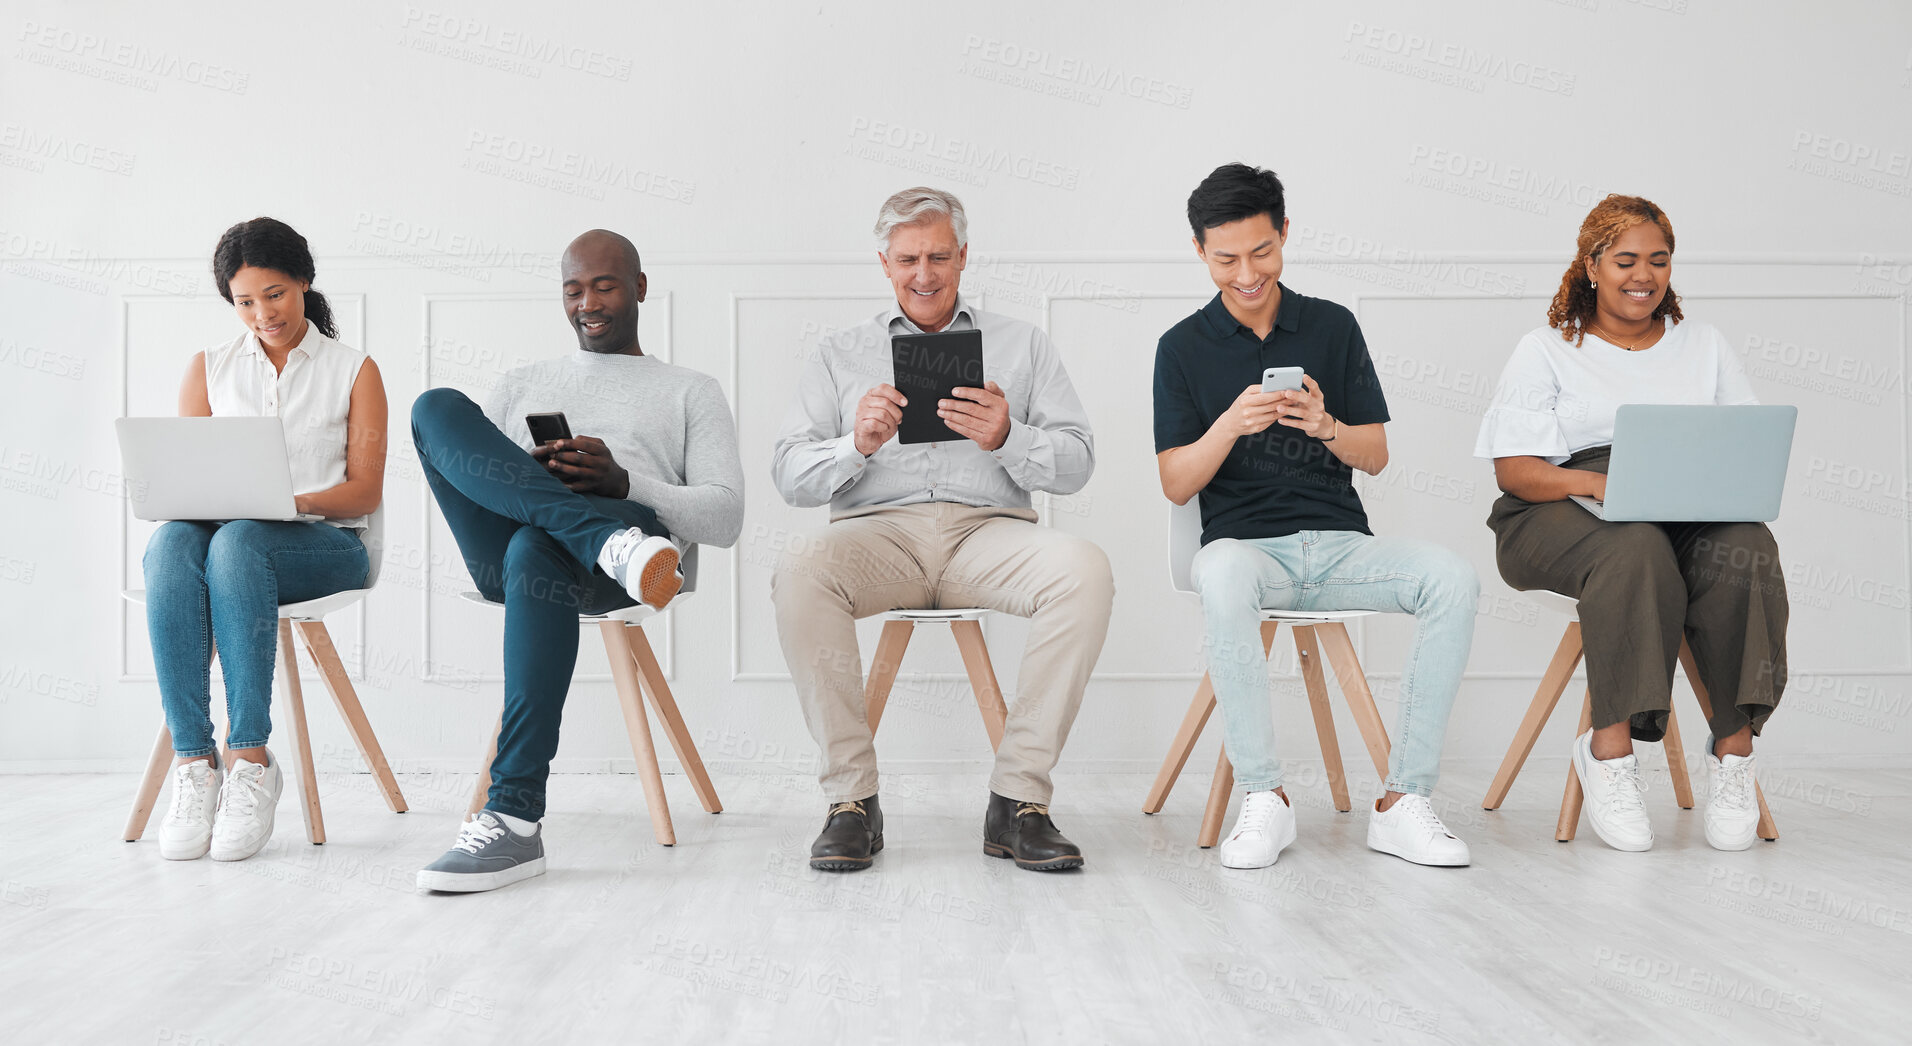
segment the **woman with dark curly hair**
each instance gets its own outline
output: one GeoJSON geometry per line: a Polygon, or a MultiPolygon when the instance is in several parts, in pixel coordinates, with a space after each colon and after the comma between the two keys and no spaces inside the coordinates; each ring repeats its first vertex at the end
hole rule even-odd
{"type": "Polygon", "coordinates": [[[1755,837],[1757,821],[1752,744],[1785,689],[1788,601],[1774,538],[1764,524],[1606,522],[1566,499],[1577,494],[1603,500],[1616,410],[1622,403],[1747,404],[1756,400],[1733,348],[1714,326],[1686,320],[1670,281],[1675,236],[1665,212],[1641,197],[1610,195],[1594,207],[1581,226],[1576,254],[1548,311],[1548,324],[1526,334],[1514,349],[1480,429],[1475,455],[1493,459],[1501,496],[1490,512],[1500,574],[1516,590],[1552,590],[1578,599],[1592,699],[1592,730],[1576,738],[1572,762],[1585,791],[1590,820],[1601,839],[1619,850],[1645,851],[1653,842],[1632,742],[1660,740],[1666,730],[1674,667],[1684,634],[1713,703],[1706,759],[1712,777],[1704,824],[1708,843],[1721,850],[1744,850],[1755,837]]]}
{"type": "Polygon", "coordinates": [[[378,369],[364,353],[341,344],[328,302],[312,285],[316,269],[305,238],[280,221],[263,217],[231,226],[220,238],[213,257],[214,285],[233,308],[246,333],[192,357],[178,395],[180,416],[277,416],[283,421],[297,511],[324,517],[323,521],[166,522],[153,534],[144,557],[148,622],[162,702],[176,757],[171,776],[174,795],[160,832],[162,858],[240,860],[257,853],[270,837],[282,784],[280,767],[267,748],[279,606],[363,586],[370,564],[360,534],[381,500],[388,407],[378,369]],[[227,697],[229,766],[222,766],[212,732],[209,670],[216,647],[227,697]]]}

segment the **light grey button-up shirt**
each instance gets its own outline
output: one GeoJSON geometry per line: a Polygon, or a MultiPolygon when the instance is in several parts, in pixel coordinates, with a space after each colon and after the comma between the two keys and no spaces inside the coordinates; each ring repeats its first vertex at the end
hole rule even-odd
{"type": "Polygon", "coordinates": [[[853,433],[858,403],[873,385],[894,381],[891,335],[921,332],[894,303],[868,321],[823,337],[797,385],[797,398],[772,452],[773,482],[786,501],[797,508],[829,505],[834,516],[866,508],[946,501],[981,507],[1030,508],[1032,490],[1068,495],[1084,487],[1094,470],[1094,446],[1089,421],[1051,340],[1033,324],[976,309],[960,296],[949,330],[981,330],[985,381],[995,381],[1006,395],[1011,425],[1004,444],[993,453],[966,439],[903,446],[894,436],[867,459],[855,449],[853,433]]]}

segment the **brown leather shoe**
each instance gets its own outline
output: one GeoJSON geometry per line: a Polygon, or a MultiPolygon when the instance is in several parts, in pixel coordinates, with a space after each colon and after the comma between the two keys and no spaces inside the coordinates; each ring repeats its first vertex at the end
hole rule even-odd
{"type": "Polygon", "coordinates": [[[1047,805],[1010,800],[991,791],[985,821],[984,853],[994,857],[1013,858],[1018,867],[1040,871],[1050,871],[1080,868],[1085,864],[1080,849],[1060,833],[1051,819],[1047,805]]]}
{"type": "Polygon", "coordinates": [[[877,796],[873,794],[868,799],[836,803],[830,807],[823,830],[812,845],[809,863],[812,868],[827,871],[854,871],[869,867],[875,854],[883,849],[883,819],[877,796]]]}

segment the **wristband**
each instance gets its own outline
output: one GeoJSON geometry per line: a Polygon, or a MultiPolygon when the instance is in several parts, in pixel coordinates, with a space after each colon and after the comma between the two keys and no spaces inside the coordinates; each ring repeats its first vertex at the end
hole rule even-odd
{"type": "Polygon", "coordinates": [[[1321,442],[1333,442],[1338,436],[1338,419],[1330,417],[1334,427],[1330,436],[1321,442]]]}

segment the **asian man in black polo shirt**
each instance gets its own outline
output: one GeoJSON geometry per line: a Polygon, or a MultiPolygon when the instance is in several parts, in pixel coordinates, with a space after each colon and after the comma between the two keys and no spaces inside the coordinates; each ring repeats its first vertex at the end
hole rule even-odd
{"type": "Polygon", "coordinates": [[[1237,823],[1220,848],[1221,864],[1237,869],[1270,866],[1296,835],[1296,818],[1283,790],[1259,630],[1261,609],[1370,610],[1412,614],[1417,625],[1403,673],[1386,790],[1370,811],[1368,846],[1425,865],[1466,865],[1469,848],[1444,827],[1430,804],[1445,728],[1471,646],[1478,595],[1475,570],[1449,549],[1416,539],[1373,536],[1352,481],[1353,468],[1377,475],[1387,463],[1387,406],[1358,324],[1343,306],[1298,294],[1279,283],[1288,225],[1281,182],[1270,171],[1232,163],[1214,170],[1190,195],[1187,208],[1195,245],[1220,292],[1207,305],[1166,332],[1158,343],[1154,380],[1154,429],[1163,492],[1178,506],[1199,494],[1204,533],[1192,574],[1204,606],[1208,662],[1223,715],[1226,749],[1245,796],[1237,823]],[[1262,392],[1263,369],[1303,367],[1304,392],[1262,392]]]}

